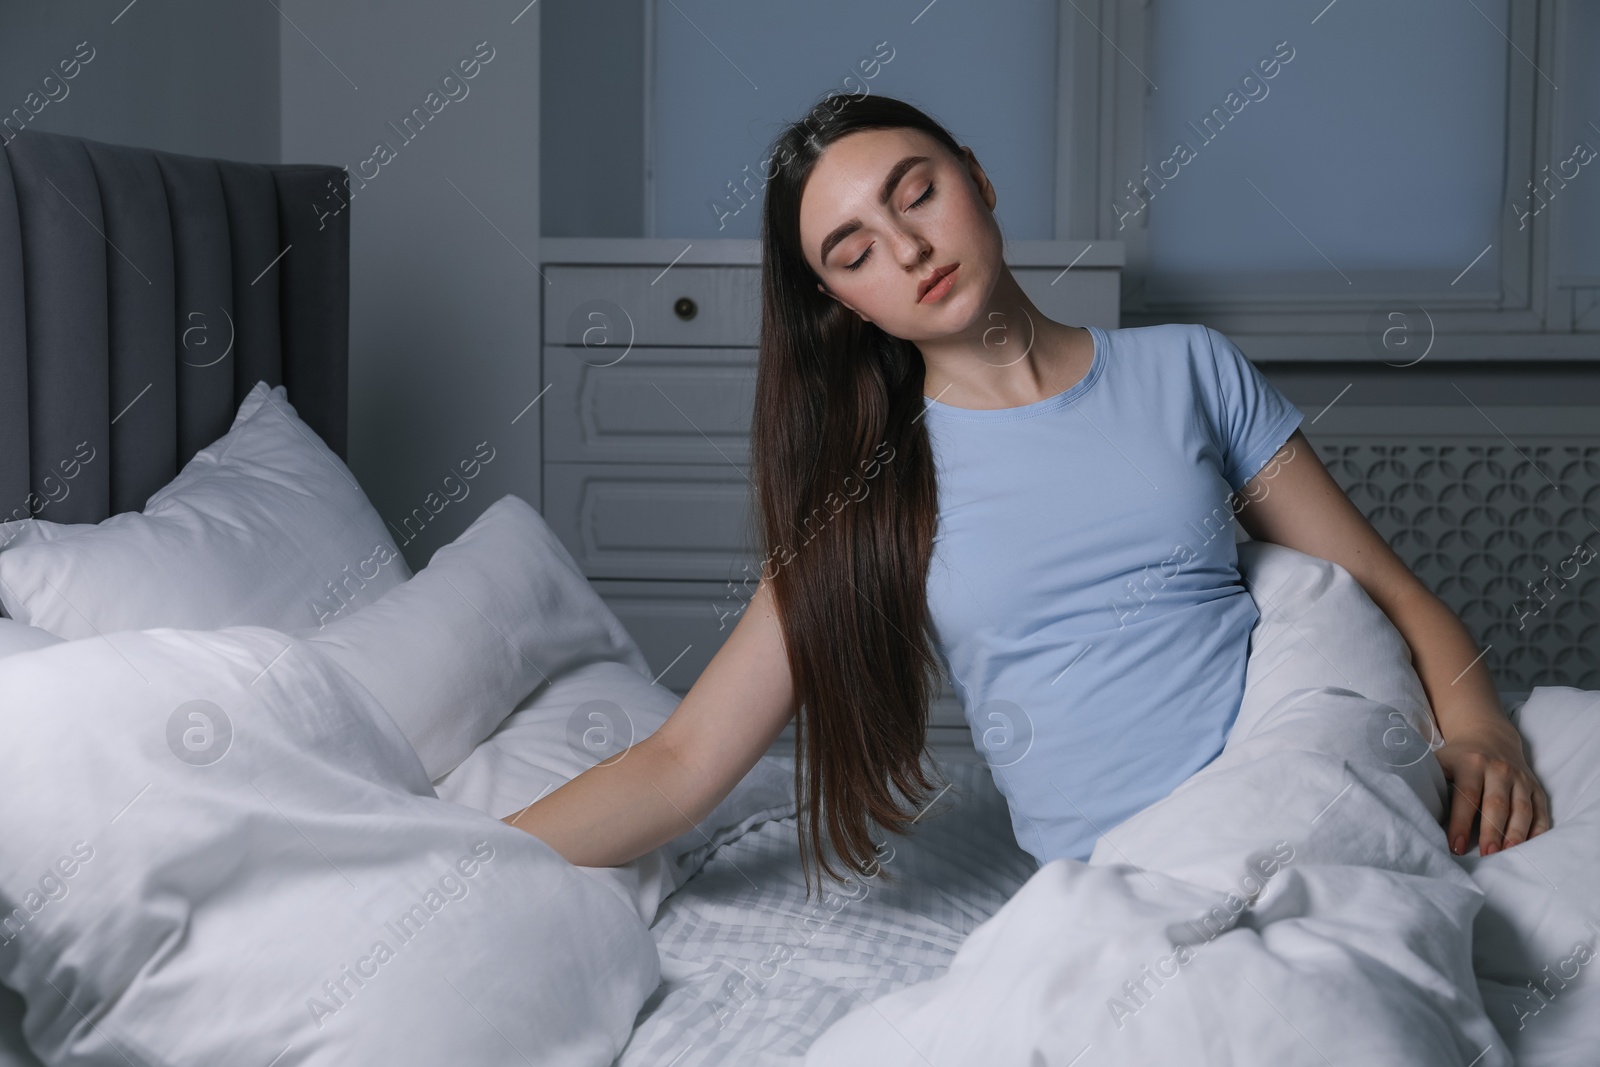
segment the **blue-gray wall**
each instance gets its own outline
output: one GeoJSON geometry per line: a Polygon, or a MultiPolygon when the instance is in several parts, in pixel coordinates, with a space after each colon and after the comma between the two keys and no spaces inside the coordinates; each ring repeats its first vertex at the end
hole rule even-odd
{"type": "Polygon", "coordinates": [[[0,117],[40,130],[184,153],[259,162],[278,162],[280,157],[279,15],[268,2],[220,3],[210,0],[105,0],[40,3],[35,0],[10,0],[0,7],[0,117]],[[92,57],[68,79],[62,77],[61,61],[71,62],[75,53],[92,57]]]}
{"type": "Polygon", "coordinates": [[[638,237],[644,233],[644,105],[645,39],[641,0],[541,0],[541,94],[546,103],[541,115],[541,206],[543,235],[557,237],[638,237]],[[572,47],[572,42],[586,42],[586,47],[572,47]]]}
{"type": "Polygon", "coordinates": [[[516,418],[539,392],[538,160],[538,22],[532,12],[513,23],[520,5],[472,0],[451,3],[281,0],[286,19],[281,35],[283,159],[345,165],[352,175],[350,463],[414,569],[455,536],[492,501],[510,491],[538,506],[540,408],[516,418]],[[471,463],[483,443],[490,459],[470,482],[459,479],[461,462],[471,463]],[[430,117],[405,122],[417,108],[430,117]]]}

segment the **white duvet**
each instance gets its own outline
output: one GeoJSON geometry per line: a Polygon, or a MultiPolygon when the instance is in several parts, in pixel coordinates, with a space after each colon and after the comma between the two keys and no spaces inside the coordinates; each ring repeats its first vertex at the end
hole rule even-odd
{"type": "Polygon", "coordinates": [[[660,972],[656,949],[634,909],[540,841],[487,815],[437,798],[413,749],[369,691],[310,643],[260,626],[213,631],[128,631],[54,645],[0,660],[0,981],[27,999],[23,1032],[39,1059],[55,1067],[337,1067],[523,1063],[600,1067],[613,1061],[660,972]]]}
{"type": "Polygon", "coordinates": [[[1446,794],[1442,771],[1428,746],[1408,662],[1364,663],[1351,649],[1387,639],[1380,619],[1352,620],[1348,576],[1270,548],[1241,549],[1241,567],[1258,580],[1264,619],[1254,638],[1246,702],[1223,754],[1170,795],[1104,835],[1087,863],[1063,858],[1047,864],[963,943],[946,974],[858,1006],[814,1041],[805,1061],[814,1065],[1088,1067],[1092,1064],[1471,1064],[1593,1062],[1600,1039],[1596,884],[1600,879],[1600,694],[1557,688],[1536,689],[1518,718],[1536,768],[1551,793],[1555,830],[1488,858],[1450,856],[1438,820],[1446,794]],[[1347,677],[1384,696],[1384,703],[1331,681],[1347,677]]]}

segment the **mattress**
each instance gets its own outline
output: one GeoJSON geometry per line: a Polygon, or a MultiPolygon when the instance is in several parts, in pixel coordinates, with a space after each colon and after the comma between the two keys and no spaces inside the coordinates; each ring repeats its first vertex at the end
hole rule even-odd
{"type": "MultiPolygon", "coordinates": [[[[880,864],[894,879],[823,880],[823,892],[808,899],[802,877],[796,816],[765,822],[715,852],[701,870],[663,904],[652,927],[661,957],[662,982],[640,1011],[633,1034],[614,1067],[800,1064],[814,1037],[862,1002],[944,973],[965,937],[997,911],[1038,868],[1033,858],[1016,845],[1006,806],[985,763],[953,760],[935,766],[948,784],[906,837],[878,831],[880,864]]],[[[794,760],[780,760],[792,772],[794,760]]]]}

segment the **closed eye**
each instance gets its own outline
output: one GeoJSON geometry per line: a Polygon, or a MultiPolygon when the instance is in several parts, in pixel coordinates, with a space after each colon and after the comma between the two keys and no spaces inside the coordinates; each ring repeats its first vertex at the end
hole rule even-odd
{"type": "MultiPolygon", "coordinates": [[[[854,263],[844,265],[846,270],[854,271],[860,268],[870,256],[872,246],[869,245],[867,249],[854,263]]],[[[932,196],[935,187],[931,182],[927,190],[907,208],[914,208],[924,203],[932,196]]]]}

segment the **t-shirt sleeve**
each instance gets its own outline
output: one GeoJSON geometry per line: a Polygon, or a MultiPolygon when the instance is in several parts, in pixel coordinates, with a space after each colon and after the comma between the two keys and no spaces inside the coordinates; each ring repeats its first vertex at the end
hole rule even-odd
{"type": "Polygon", "coordinates": [[[1214,368],[1216,393],[1207,399],[1226,482],[1236,491],[1257,474],[1299,425],[1304,416],[1248,359],[1238,347],[1223,334],[1209,327],[1204,327],[1214,368]]]}

